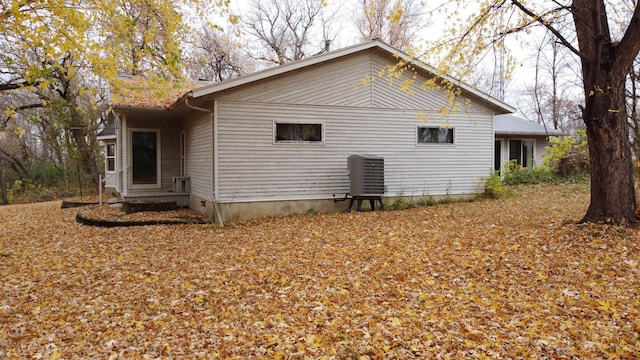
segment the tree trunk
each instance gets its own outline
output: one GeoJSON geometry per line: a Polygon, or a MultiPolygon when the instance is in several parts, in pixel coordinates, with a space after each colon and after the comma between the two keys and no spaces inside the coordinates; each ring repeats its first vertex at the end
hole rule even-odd
{"type": "Polygon", "coordinates": [[[636,200],[633,165],[625,107],[624,92],[625,75],[622,73],[610,74],[602,74],[600,78],[602,92],[588,96],[584,114],[584,119],[587,130],[591,175],[591,202],[582,222],[602,222],[620,225],[632,225],[636,223],[636,200]]]}
{"type": "Polygon", "coordinates": [[[582,222],[602,222],[612,224],[631,226],[637,224],[636,211],[636,197],[634,183],[633,163],[626,115],[625,88],[626,74],[640,50],[640,9],[636,8],[623,37],[619,42],[612,42],[604,1],[582,0],[573,0],[572,9],[582,66],[583,84],[585,95],[585,107],[583,111],[583,119],[587,129],[591,174],[591,202],[582,222]]]}
{"type": "Polygon", "coordinates": [[[99,186],[100,178],[95,155],[87,140],[88,132],[87,128],[82,120],[82,116],[79,110],[75,97],[69,101],[72,128],[71,126],[71,132],[75,141],[83,168],[90,175],[93,186],[99,186]]]}
{"type": "Polygon", "coordinates": [[[3,204],[4,205],[10,204],[9,203],[7,191],[6,185],[4,177],[4,174],[2,166],[2,160],[0,157],[0,190],[2,198],[3,204]]]}

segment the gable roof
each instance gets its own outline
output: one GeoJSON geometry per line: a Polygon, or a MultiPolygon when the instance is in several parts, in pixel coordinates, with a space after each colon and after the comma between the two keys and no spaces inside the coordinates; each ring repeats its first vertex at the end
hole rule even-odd
{"type": "Polygon", "coordinates": [[[464,93],[491,108],[498,114],[505,114],[515,112],[516,109],[504,102],[478,90],[453,77],[439,75],[437,71],[432,67],[389,45],[378,39],[360,44],[332,51],[275,67],[236,78],[194,89],[188,93],[188,96],[196,98],[214,94],[258,81],[315,65],[370,49],[377,48],[401,60],[409,61],[417,68],[433,76],[439,77],[461,88],[464,93]]]}
{"type": "Polygon", "coordinates": [[[506,114],[508,115],[497,115],[494,119],[494,133],[497,135],[518,135],[541,136],[561,136],[566,135],[563,131],[544,126],[540,124],[512,115],[506,114]]]}

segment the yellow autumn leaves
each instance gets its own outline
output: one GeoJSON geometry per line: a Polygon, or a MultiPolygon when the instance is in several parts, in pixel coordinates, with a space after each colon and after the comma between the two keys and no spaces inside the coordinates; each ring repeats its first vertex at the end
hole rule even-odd
{"type": "Polygon", "coordinates": [[[84,226],[74,223],[75,209],[59,209],[59,203],[0,207],[0,349],[3,358],[97,358],[308,359],[457,358],[482,359],[505,358],[637,358],[640,354],[640,282],[639,278],[640,236],[636,230],[596,225],[575,225],[588,203],[588,184],[522,187],[514,198],[442,205],[398,211],[293,216],[219,228],[207,225],[152,226],[107,229],[84,226]]]}

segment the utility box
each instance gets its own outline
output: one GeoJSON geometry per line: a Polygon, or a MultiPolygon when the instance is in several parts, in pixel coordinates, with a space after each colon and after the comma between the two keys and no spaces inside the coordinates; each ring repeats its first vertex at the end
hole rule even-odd
{"type": "Polygon", "coordinates": [[[175,193],[190,193],[190,177],[186,177],[183,176],[179,177],[173,177],[173,182],[172,191],[175,193]]]}
{"type": "Polygon", "coordinates": [[[354,197],[383,197],[385,188],[384,179],[384,157],[365,155],[352,155],[348,157],[348,165],[350,184],[350,195],[354,197]]]}

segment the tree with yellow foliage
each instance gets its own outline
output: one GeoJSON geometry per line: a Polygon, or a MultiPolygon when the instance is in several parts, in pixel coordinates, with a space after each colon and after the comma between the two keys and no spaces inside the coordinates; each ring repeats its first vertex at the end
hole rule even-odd
{"type": "MultiPolygon", "coordinates": [[[[199,17],[210,11],[227,7],[227,1],[203,2],[196,0],[173,1],[167,0],[117,0],[113,1],[91,0],[0,0],[0,90],[26,90],[37,94],[38,101],[30,107],[45,107],[57,100],[66,102],[68,120],[59,123],[73,139],[79,159],[85,170],[91,177],[94,184],[98,185],[99,176],[95,150],[90,143],[96,128],[96,119],[87,114],[87,110],[97,107],[99,90],[108,91],[104,83],[117,87],[120,74],[143,76],[153,81],[180,81],[182,77],[181,56],[181,40],[187,29],[183,21],[184,16],[199,17]]],[[[2,116],[11,117],[16,115],[17,108],[6,108],[2,116]]]]}

